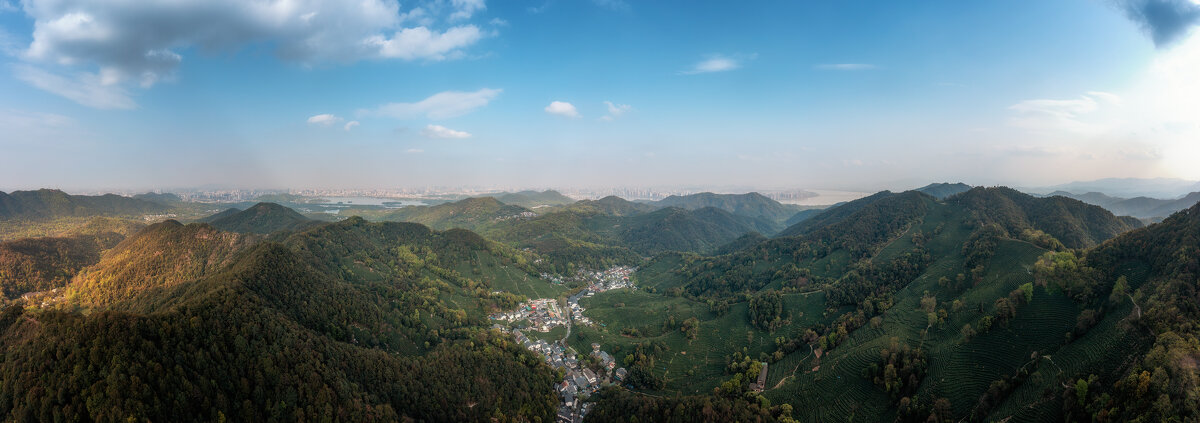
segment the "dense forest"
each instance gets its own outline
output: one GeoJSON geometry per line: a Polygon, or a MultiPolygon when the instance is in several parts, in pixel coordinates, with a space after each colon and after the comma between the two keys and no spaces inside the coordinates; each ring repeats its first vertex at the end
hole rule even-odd
{"type": "MultiPolygon", "coordinates": [[[[1150,226],[1062,196],[1034,197],[1010,189],[934,184],[924,191],[885,192],[808,214],[778,235],[767,236],[796,210],[785,208],[766,219],[759,196],[677,198],[686,208],[612,198],[565,203],[553,193],[518,193],[507,198],[550,203],[535,211],[487,197],[409,210],[397,220],[427,219],[436,225],[351,218],[332,223],[316,222],[286,207],[265,203],[244,210],[230,209],[186,225],[172,219],[146,226],[128,211],[101,207],[27,225],[40,236],[0,241],[0,413],[13,420],[454,421],[552,421],[559,410],[563,374],[509,336],[492,330],[488,314],[513,309],[532,294],[550,292],[562,301],[584,285],[550,286],[541,274],[574,280],[581,272],[635,264],[638,289],[598,293],[583,313],[597,323],[573,327],[563,344],[588,354],[594,341],[628,372],[624,379],[588,396],[587,421],[1190,421],[1200,416],[1197,376],[1200,262],[1200,204],[1150,226]]],[[[167,208],[177,200],[155,196],[139,199],[167,208]]],[[[22,216],[3,223],[26,225],[22,216]]]]}
{"type": "Polygon", "coordinates": [[[254,238],[217,231],[204,224],[183,225],[173,222],[155,225],[112,249],[72,290],[63,307],[27,308],[16,304],[2,310],[0,412],[20,420],[212,420],[273,421],[302,419],[459,421],[463,420],[550,421],[555,411],[552,386],[557,376],[538,359],[506,337],[487,332],[478,312],[468,312],[442,300],[447,295],[477,299],[472,311],[505,300],[439,264],[457,262],[474,253],[493,254],[518,266],[521,255],[465,231],[437,233],[413,224],[373,224],[357,219],[298,233],[281,244],[254,242],[254,238]]]}

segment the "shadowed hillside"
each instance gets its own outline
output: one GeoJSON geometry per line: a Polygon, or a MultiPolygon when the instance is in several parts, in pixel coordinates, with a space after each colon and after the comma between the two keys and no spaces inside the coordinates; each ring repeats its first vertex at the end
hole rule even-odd
{"type": "Polygon", "coordinates": [[[159,213],[166,211],[168,207],[154,202],[108,194],[100,196],[80,196],[67,194],[58,190],[42,189],[35,191],[16,191],[7,194],[0,191],[0,219],[45,220],[64,217],[125,216],[159,213]]]}
{"type": "Polygon", "coordinates": [[[316,223],[291,209],[274,203],[259,203],[243,211],[233,212],[233,208],[212,216],[205,220],[216,228],[224,231],[255,234],[268,234],[285,230],[292,231],[311,226],[316,223]]]}

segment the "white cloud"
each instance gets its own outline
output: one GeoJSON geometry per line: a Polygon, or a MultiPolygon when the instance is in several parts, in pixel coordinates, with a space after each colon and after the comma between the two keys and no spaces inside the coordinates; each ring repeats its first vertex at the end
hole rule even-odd
{"type": "Polygon", "coordinates": [[[462,47],[470,45],[483,38],[483,34],[477,26],[470,25],[452,27],[445,32],[439,33],[432,31],[425,27],[407,28],[397,32],[390,38],[379,35],[367,39],[365,43],[378,47],[379,56],[386,58],[396,58],[406,60],[424,59],[435,60],[443,60],[460,56],[462,47]]]}
{"type": "Polygon", "coordinates": [[[307,119],[307,123],[314,125],[324,126],[327,127],[340,122],[344,119],[331,114],[319,114],[310,117],[307,119]]]}
{"type": "Polygon", "coordinates": [[[737,69],[742,66],[742,61],[748,58],[753,59],[756,55],[744,56],[711,55],[706,59],[699,62],[689,69],[679,73],[688,75],[729,71],[737,69]]]}
{"type": "Polygon", "coordinates": [[[420,134],[428,138],[441,139],[463,139],[471,137],[471,134],[467,132],[454,130],[443,126],[430,124],[425,127],[420,134]]]}
{"type": "Polygon", "coordinates": [[[28,65],[16,65],[12,68],[17,78],[35,87],[69,99],[85,106],[100,109],[134,109],[136,104],[129,96],[125,89],[117,85],[105,83],[100,75],[85,73],[81,73],[72,78],[56,74],[28,65]]]}
{"type": "Polygon", "coordinates": [[[360,122],[356,121],[350,121],[345,124],[343,128],[345,131],[349,131],[356,127],[360,125],[360,122]]]}
{"type": "Polygon", "coordinates": [[[1030,130],[1027,139],[1041,139],[1044,143],[1064,147],[1077,154],[1097,152],[1113,158],[1114,165],[1125,165],[1134,158],[1145,161],[1157,158],[1152,171],[1158,174],[1190,179],[1200,178],[1200,130],[1200,81],[1196,77],[1200,72],[1200,32],[1182,41],[1170,50],[1159,54],[1149,66],[1119,93],[1091,91],[1072,99],[1038,99],[1019,102],[1008,109],[1016,115],[1008,117],[1011,125],[1030,130]]]}
{"type": "Polygon", "coordinates": [[[456,10],[449,17],[450,20],[459,20],[468,19],[478,12],[486,9],[485,0],[451,0],[452,4],[456,10]]]}
{"type": "Polygon", "coordinates": [[[211,52],[236,51],[247,46],[269,46],[280,59],[302,64],[351,62],[366,59],[443,60],[465,56],[464,50],[488,35],[472,24],[438,24],[443,17],[446,22],[467,20],[487,7],[483,0],[457,0],[431,2],[402,13],[396,0],[155,0],[129,1],[55,0],[25,0],[24,11],[33,21],[32,41],[21,54],[22,60],[42,66],[54,65],[87,70],[106,86],[133,82],[145,88],[171,78],[184,59],[182,52],[193,50],[211,52]]]}
{"type": "Polygon", "coordinates": [[[854,63],[840,63],[836,64],[824,64],[816,65],[815,68],[823,70],[855,71],[860,70],[870,70],[875,69],[878,67],[872,64],[854,63]]]}
{"type": "Polygon", "coordinates": [[[485,89],[472,92],[448,91],[438,93],[418,102],[408,103],[391,103],[383,105],[372,111],[363,111],[365,113],[402,119],[412,119],[424,117],[437,120],[450,118],[464,115],[484,106],[501,93],[500,89],[485,89]]]}
{"type": "Polygon", "coordinates": [[[405,153],[412,154],[417,154],[425,152],[423,151],[425,150],[415,148],[411,148],[406,150],[405,149],[405,153]]]}
{"type": "Polygon", "coordinates": [[[1067,131],[1083,134],[1094,134],[1104,130],[1103,125],[1086,122],[1080,118],[1098,111],[1103,106],[1121,104],[1121,98],[1114,94],[1102,92],[1090,92],[1075,99],[1058,100],[1054,99],[1038,99],[1022,101],[1008,108],[1019,115],[1009,120],[1010,125],[1033,130],[1067,131]]]}
{"type": "Polygon", "coordinates": [[[599,119],[604,121],[611,121],[625,114],[631,109],[631,105],[621,104],[615,104],[610,101],[603,101],[609,113],[599,119]]]}
{"type": "Polygon", "coordinates": [[[571,118],[577,118],[581,117],[575,106],[568,102],[558,101],[554,101],[544,108],[546,113],[563,116],[571,118]]]}

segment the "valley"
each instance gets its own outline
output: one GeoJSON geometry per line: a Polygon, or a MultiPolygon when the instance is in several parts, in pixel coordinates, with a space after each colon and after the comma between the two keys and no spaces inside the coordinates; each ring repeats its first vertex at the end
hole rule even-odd
{"type": "MultiPolygon", "coordinates": [[[[296,351],[291,337],[324,345],[310,360],[387,353],[396,358],[375,362],[409,384],[403,363],[482,355],[520,373],[521,388],[505,393],[490,390],[516,381],[477,373],[472,363],[451,371],[490,382],[454,398],[465,403],[520,393],[519,402],[477,412],[502,413],[517,420],[595,421],[696,416],[695,402],[711,403],[717,420],[749,418],[777,421],[1072,420],[1097,401],[1110,413],[1146,413],[1144,407],[1172,407],[1170,413],[1187,412],[1189,405],[1124,403],[1124,378],[1149,365],[1164,336],[1143,314],[1160,313],[1161,291],[1170,278],[1151,251],[1141,259],[1118,252],[1127,238],[1155,236],[1163,225],[1194,227],[1195,207],[1151,227],[1066,197],[1038,198],[1005,188],[975,188],[934,184],[919,191],[881,193],[818,211],[783,212],[753,196],[676,198],[668,202],[693,209],[604,198],[530,210],[486,197],[411,209],[401,216],[421,223],[396,223],[381,215],[325,223],[271,202],[217,213],[186,224],[171,220],[151,225],[58,218],[50,235],[0,243],[0,285],[4,290],[4,371],[15,371],[72,338],[53,332],[121,319],[168,327],[183,319],[207,319],[198,311],[232,301],[287,332],[289,339],[264,338],[252,347],[296,351]],[[1079,383],[1096,386],[1080,405],[1062,399],[1079,396],[1079,383]],[[514,211],[530,214],[518,222],[496,218],[514,211]]],[[[342,403],[333,410],[417,416],[425,408],[410,408],[387,384],[345,392],[368,400],[369,409],[342,403]]],[[[42,408],[11,396],[6,413],[44,417],[84,412],[83,408],[42,408]]],[[[38,386],[88,398],[76,385],[42,385],[7,372],[3,393],[38,386]]],[[[242,350],[231,350],[198,372],[210,378],[234,366],[242,350]]],[[[204,413],[271,415],[251,402],[250,408],[214,405],[204,413]]],[[[361,370],[335,366],[326,378],[367,381],[361,370]]],[[[257,332],[251,319],[203,336],[257,332]]],[[[1193,261],[1195,232],[1182,231],[1182,255],[1193,261]]],[[[149,357],[169,352],[146,344],[128,352],[149,357]]],[[[86,342],[98,346],[117,341],[101,330],[86,342]]],[[[151,416],[167,411],[129,397],[151,416]]],[[[213,385],[214,393],[238,398],[246,394],[213,385]]],[[[1157,388],[1168,399],[1177,385],[1165,384],[1157,388]]],[[[277,380],[279,394],[298,385],[277,380]]],[[[66,375],[73,370],[50,366],[44,371],[66,375]]],[[[73,373],[75,378],[97,378],[106,374],[73,373]]],[[[321,416],[320,410],[294,412],[321,416]]]]}

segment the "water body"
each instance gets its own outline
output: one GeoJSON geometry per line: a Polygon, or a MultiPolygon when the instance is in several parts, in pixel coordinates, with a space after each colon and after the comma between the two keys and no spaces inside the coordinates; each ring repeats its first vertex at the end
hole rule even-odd
{"type": "Polygon", "coordinates": [[[325,203],[320,203],[320,205],[335,206],[333,205],[348,206],[380,206],[392,208],[396,208],[410,206],[420,206],[428,204],[420,200],[374,197],[321,197],[328,201],[325,203]]]}

